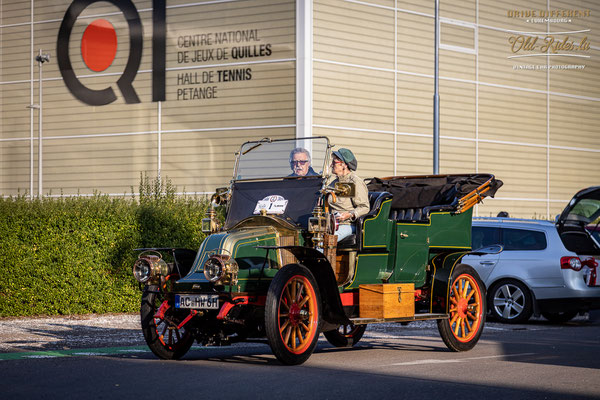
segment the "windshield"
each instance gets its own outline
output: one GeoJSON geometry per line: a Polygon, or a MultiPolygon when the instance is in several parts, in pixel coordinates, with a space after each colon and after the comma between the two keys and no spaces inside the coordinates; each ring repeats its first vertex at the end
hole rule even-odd
{"type": "Polygon", "coordinates": [[[240,151],[234,175],[234,180],[264,179],[273,178],[322,176],[327,162],[328,139],[324,137],[313,137],[315,138],[297,139],[273,140],[265,139],[261,141],[249,142],[243,144],[240,151]]]}
{"type": "Polygon", "coordinates": [[[584,198],[574,204],[564,220],[571,221],[580,221],[584,222],[588,224],[598,218],[600,214],[600,200],[592,199],[588,198],[584,198]]]}

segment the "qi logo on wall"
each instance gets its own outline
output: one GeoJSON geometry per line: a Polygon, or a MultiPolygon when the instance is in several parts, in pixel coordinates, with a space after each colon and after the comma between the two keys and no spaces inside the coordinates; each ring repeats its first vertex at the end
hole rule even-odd
{"type": "MultiPolygon", "coordinates": [[[[143,29],[139,13],[131,0],[74,0],[66,11],[59,30],[57,44],[57,57],[59,69],[67,87],[76,98],[89,105],[107,105],[118,99],[112,86],[97,90],[88,88],[77,77],[73,69],[69,52],[69,43],[73,27],[78,18],[85,9],[92,4],[101,1],[110,3],[120,9],[127,22],[129,31],[129,54],[125,68],[117,80],[116,85],[127,103],[137,103],[141,102],[133,86],[133,82],[138,72],[142,56],[143,40],[143,29]]],[[[105,19],[96,19],[87,26],[82,36],[80,49],[82,58],[86,66],[96,72],[101,72],[108,68],[114,60],[117,50],[117,35],[113,25],[105,19]]],[[[153,0],[152,53],[152,101],[165,101],[165,74],[166,58],[165,54],[166,34],[166,0],[153,0]]]]}

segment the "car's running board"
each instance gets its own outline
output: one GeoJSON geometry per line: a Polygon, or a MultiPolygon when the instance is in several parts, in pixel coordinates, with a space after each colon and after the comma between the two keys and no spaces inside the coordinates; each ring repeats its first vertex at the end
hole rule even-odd
{"type": "Polygon", "coordinates": [[[415,314],[414,316],[398,318],[350,318],[351,322],[356,325],[367,324],[379,323],[398,322],[409,322],[421,320],[425,320],[444,319],[450,316],[447,314],[415,314]]]}

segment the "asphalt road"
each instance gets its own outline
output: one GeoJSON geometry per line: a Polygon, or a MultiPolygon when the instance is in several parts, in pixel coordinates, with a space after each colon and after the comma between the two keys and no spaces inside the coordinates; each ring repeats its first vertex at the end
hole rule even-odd
{"type": "MultiPolygon", "coordinates": [[[[181,361],[162,361],[155,358],[141,342],[136,316],[115,316],[107,326],[96,326],[88,321],[51,319],[40,322],[32,319],[26,329],[16,321],[0,320],[0,399],[144,399],[199,398],[206,399],[229,398],[252,399],[276,398],[355,399],[406,399],[410,398],[453,399],[600,399],[600,321],[578,320],[565,325],[552,325],[542,320],[520,325],[488,323],[478,345],[470,352],[454,353],[446,349],[433,322],[416,323],[405,326],[391,324],[370,326],[362,341],[353,349],[336,349],[322,339],[312,357],[302,366],[282,366],[276,360],[265,343],[238,344],[230,347],[194,347],[181,361]]],[[[106,325],[108,321],[102,320],[95,325],[106,325]]]]}

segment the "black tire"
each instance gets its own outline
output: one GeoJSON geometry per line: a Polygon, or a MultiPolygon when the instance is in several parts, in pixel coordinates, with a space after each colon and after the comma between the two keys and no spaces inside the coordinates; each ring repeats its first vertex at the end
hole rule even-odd
{"type": "Polygon", "coordinates": [[[143,293],[140,312],[142,329],[145,340],[150,349],[157,357],[167,360],[179,359],[185,355],[193,344],[194,339],[191,333],[184,327],[178,330],[176,324],[180,323],[173,313],[173,305],[165,304],[165,311],[163,317],[157,316],[157,312],[161,306],[165,301],[162,293],[156,293],[158,286],[148,286],[143,293]]]}
{"type": "Polygon", "coordinates": [[[265,328],[268,341],[273,353],[281,363],[288,365],[297,365],[306,361],[314,351],[319,337],[321,318],[321,300],[316,280],[312,274],[306,267],[296,264],[289,264],[281,269],[274,277],[269,287],[265,308],[265,328]]]}
{"type": "Polygon", "coordinates": [[[447,347],[453,351],[467,351],[474,347],[482,334],[485,322],[486,306],[485,286],[473,268],[464,264],[459,264],[454,269],[451,276],[448,301],[450,318],[437,321],[439,333],[447,347]]]}
{"type": "Polygon", "coordinates": [[[505,280],[494,283],[488,293],[488,300],[491,316],[500,322],[512,324],[522,323],[528,321],[533,312],[533,298],[530,291],[524,283],[514,280],[505,280]]]}
{"type": "Polygon", "coordinates": [[[362,337],[366,329],[367,325],[357,325],[352,324],[348,325],[341,325],[338,329],[329,331],[323,333],[328,342],[332,345],[336,347],[352,347],[358,343],[362,337]]]}
{"type": "Polygon", "coordinates": [[[565,323],[569,321],[578,315],[579,311],[566,311],[562,312],[543,312],[540,314],[550,322],[557,324],[565,323]]]}

